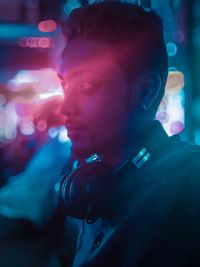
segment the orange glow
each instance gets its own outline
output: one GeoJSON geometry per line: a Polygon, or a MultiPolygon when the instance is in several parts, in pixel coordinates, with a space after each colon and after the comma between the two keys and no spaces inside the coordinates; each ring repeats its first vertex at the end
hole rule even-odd
{"type": "Polygon", "coordinates": [[[173,72],[169,72],[167,81],[166,85],[166,89],[167,93],[171,92],[171,93],[175,92],[175,93],[179,92],[182,88],[183,90],[184,84],[184,74],[182,72],[178,71],[171,71],[173,72]]]}

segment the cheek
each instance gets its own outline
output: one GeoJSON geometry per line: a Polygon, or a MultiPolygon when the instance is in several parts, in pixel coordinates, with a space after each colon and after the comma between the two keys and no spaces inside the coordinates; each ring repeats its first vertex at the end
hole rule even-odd
{"type": "Polygon", "coordinates": [[[109,137],[114,138],[118,139],[122,137],[124,133],[124,131],[126,127],[126,113],[124,109],[122,108],[120,109],[115,103],[111,103],[109,112],[107,112],[104,116],[102,123],[103,126],[104,124],[104,127],[101,127],[105,134],[105,138],[107,136],[111,136],[109,137]]]}
{"type": "Polygon", "coordinates": [[[85,105],[85,111],[87,114],[87,124],[90,130],[90,138],[97,138],[100,140],[109,140],[113,138],[120,138],[124,131],[126,127],[126,119],[127,115],[126,106],[125,100],[121,97],[110,97],[105,97],[94,99],[86,104],[85,105]]]}

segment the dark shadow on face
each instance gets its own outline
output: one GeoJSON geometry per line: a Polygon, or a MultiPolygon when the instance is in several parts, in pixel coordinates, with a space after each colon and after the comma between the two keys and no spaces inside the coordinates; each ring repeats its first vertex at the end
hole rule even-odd
{"type": "Polygon", "coordinates": [[[61,78],[65,94],[65,100],[62,107],[62,112],[66,117],[66,126],[68,130],[68,134],[72,142],[72,152],[74,156],[79,158],[84,157],[92,153],[98,153],[104,155],[112,150],[115,151],[116,147],[121,148],[125,142],[129,112],[128,103],[128,86],[124,75],[119,65],[115,61],[113,57],[112,49],[109,45],[89,40],[72,40],[68,45],[63,54],[62,65],[60,71],[61,78]]]}

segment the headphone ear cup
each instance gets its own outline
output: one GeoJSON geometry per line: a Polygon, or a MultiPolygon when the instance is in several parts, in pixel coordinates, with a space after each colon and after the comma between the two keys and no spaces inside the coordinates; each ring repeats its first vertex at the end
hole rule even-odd
{"type": "Polygon", "coordinates": [[[61,198],[64,203],[67,215],[78,218],[83,219],[95,220],[99,215],[102,208],[102,203],[105,203],[102,200],[102,196],[105,197],[106,187],[107,183],[106,182],[108,174],[111,169],[108,165],[100,161],[101,162],[96,162],[86,163],[82,165],[75,170],[70,173],[71,174],[66,175],[61,183],[60,192],[61,190],[61,198]]]}

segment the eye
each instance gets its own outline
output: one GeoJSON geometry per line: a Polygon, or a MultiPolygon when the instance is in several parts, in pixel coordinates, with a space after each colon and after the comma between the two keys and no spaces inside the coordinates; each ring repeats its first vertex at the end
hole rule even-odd
{"type": "Polygon", "coordinates": [[[94,93],[97,86],[98,85],[96,85],[93,83],[85,81],[83,81],[80,85],[80,91],[84,94],[90,94],[94,93]]]}
{"type": "Polygon", "coordinates": [[[67,82],[66,82],[63,80],[61,80],[61,85],[64,91],[66,91],[68,89],[68,85],[67,82]]]}

